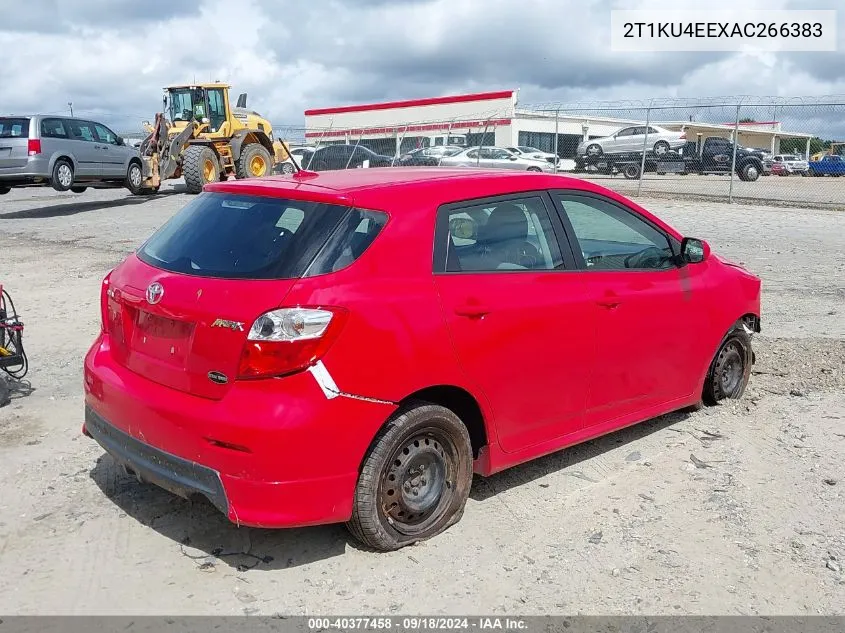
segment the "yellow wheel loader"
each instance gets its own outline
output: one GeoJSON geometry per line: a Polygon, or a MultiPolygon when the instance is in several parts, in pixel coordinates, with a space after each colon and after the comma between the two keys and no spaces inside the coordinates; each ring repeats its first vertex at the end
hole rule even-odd
{"type": "Polygon", "coordinates": [[[140,151],[143,162],[143,193],[157,193],[162,181],[183,177],[188,193],[200,193],[204,184],[233,177],[240,178],[260,177],[272,174],[275,164],[288,160],[288,149],[282,142],[274,140],[271,123],[256,112],[246,109],[246,94],[241,94],[235,108],[230,108],[229,85],[218,83],[172,86],[165,89],[163,101],[163,112],[156,114],[153,124],[144,123],[148,135],[140,145],[140,151]]]}

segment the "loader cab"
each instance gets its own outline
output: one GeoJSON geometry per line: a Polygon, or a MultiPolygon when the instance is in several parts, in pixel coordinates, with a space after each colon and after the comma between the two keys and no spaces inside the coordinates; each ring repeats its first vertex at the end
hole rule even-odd
{"type": "Polygon", "coordinates": [[[182,127],[189,122],[194,120],[208,125],[207,132],[214,133],[229,133],[223,127],[230,119],[230,112],[228,96],[228,86],[221,84],[214,84],[201,86],[179,86],[167,88],[165,95],[166,109],[172,122],[178,127],[182,127]]]}

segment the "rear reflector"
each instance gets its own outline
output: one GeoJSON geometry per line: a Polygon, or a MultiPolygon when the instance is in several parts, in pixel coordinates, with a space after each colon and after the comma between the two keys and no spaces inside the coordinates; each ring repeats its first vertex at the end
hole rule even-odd
{"type": "Polygon", "coordinates": [[[33,156],[41,153],[41,143],[40,139],[28,139],[28,155],[33,156]]]}

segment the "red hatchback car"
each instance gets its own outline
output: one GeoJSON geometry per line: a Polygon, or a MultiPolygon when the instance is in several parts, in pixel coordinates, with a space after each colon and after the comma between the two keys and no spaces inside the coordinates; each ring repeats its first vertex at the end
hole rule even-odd
{"type": "Polygon", "coordinates": [[[705,241],[685,237],[628,199],[590,182],[556,175],[414,167],[352,170],[217,183],[207,188],[105,278],[102,288],[102,331],[85,358],[85,432],[133,474],[182,496],[203,495],[238,526],[281,527],[346,522],[356,537],[377,550],[390,550],[434,536],[460,520],[475,472],[483,476],[673,410],[742,396],[754,361],[749,337],[760,330],[760,279],[710,251],[705,241]]]}

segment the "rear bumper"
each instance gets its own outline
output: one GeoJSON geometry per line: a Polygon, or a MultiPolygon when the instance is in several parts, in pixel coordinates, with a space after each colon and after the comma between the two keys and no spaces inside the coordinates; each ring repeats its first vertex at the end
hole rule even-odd
{"type": "Polygon", "coordinates": [[[348,521],[360,465],[373,438],[395,408],[394,404],[369,401],[339,395],[328,399],[312,374],[305,372],[281,379],[235,382],[220,401],[202,398],[155,383],[113,361],[107,336],[101,336],[86,356],[84,374],[86,421],[83,429],[117,460],[147,480],[181,496],[203,494],[234,523],[259,527],[291,527],[348,521]]]}
{"type": "Polygon", "coordinates": [[[220,511],[228,515],[229,506],[219,473],[212,469],[155,448],[136,439],[114,427],[94,411],[90,406],[86,406],[84,430],[85,434],[97,441],[114,459],[117,463],[129,469],[142,480],[152,483],[182,497],[188,498],[195,494],[202,494],[220,511]]]}

